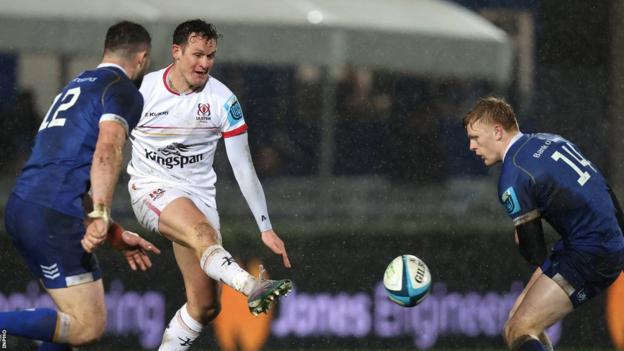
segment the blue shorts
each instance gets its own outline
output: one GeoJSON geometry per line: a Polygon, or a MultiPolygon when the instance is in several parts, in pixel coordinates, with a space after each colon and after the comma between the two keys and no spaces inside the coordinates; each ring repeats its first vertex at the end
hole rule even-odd
{"type": "Polygon", "coordinates": [[[82,219],[66,215],[54,210],[22,199],[12,193],[5,207],[5,227],[15,247],[24,258],[31,271],[41,280],[45,287],[51,289],[67,287],[101,279],[101,272],[95,255],[85,252],[80,242],[85,232],[85,227],[82,219]]]}
{"type": "Polygon", "coordinates": [[[568,295],[574,307],[579,306],[605,290],[617,279],[624,268],[624,250],[596,252],[590,252],[581,248],[565,248],[558,242],[550,257],[541,266],[542,271],[561,286],[568,295]]]}

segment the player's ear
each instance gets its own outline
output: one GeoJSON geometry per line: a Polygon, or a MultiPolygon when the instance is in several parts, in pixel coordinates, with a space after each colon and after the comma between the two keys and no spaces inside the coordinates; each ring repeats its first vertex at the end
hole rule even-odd
{"type": "Polygon", "coordinates": [[[503,137],[504,132],[504,128],[499,124],[494,124],[494,135],[496,140],[501,140],[503,137]]]}
{"type": "Polygon", "coordinates": [[[138,61],[140,66],[145,67],[149,65],[150,53],[149,49],[138,53],[138,61]]]}
{"type": "Polygon", "coordinates": [[[176,61],[180,59],[182,55],[182,48],[180,45],[174,44],[173,43],[171,51],[174,61],[176,61]]]}

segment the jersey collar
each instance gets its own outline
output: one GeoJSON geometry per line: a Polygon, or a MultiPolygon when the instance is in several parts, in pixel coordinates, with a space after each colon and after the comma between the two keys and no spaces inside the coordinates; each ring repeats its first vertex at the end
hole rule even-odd
{"type": "Polygon", "coordinates": [[[170,64],[165,70],[163,74],[163,83],[167,91],[171,93],[176,95],[180,95],[179,93],[171,89],[167,81],[167,77],[171,68],[173,67],[173,64],[170,64]]]}
{"type": "MultiPolygon", "coordinates": [[[[190,91],[184,93],[180,93],[175,91],[171,89],[167,81],[170,73],[170,71],[174,64],[170,64],[170,65],[166,67],[163,73],[162,80],[166,90],[172,94],[180,96],[189,95],[202,91],[208,83],[207,81],[205,85],[194,90],[190,90],[190,91]]],[[[210,75],[209,78],[210,80],[210,75]]]]}
{"type": "Polygon", "coordinates": [[[519,131],[510,141],[504,153],[503,158],[503,162],[505,159],[506,155],[512,146],[524,135],[523,133],[519,131]]]}
{"type": "Polygon", "coordinates": [[[112,63],[100,63],[97,67],[97,68],[108,67],[113,67],[118,69],[122,71],[126,76],[127,77],[129,77],[126,71],[119,65],[112,63]]]}

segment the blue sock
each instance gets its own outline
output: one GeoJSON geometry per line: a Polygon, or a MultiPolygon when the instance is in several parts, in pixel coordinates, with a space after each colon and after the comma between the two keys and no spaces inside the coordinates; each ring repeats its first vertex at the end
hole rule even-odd
{"type": "Polygon", "coordinates": [[[38,351],[72,351],[73,349],[69,345],[65,344],[57,344],[49,342],[44,342],[38,349],[38,351]]]}
{"type": "Polygon", "coordinates": [[[515,348],[514,351],[545,351],[544,347],[543,346],[538,340],[534,339],[531,338],[524,342],[520,345],[515,348]]]}
{"type": "Polygon", "coordinates": [[[47,341],[52,341],[57,323],[57,311],[52,309],[44,308],[7,312],[0,312],[0,329],[6,330],[8,334],[36,340],[47,341]]]}

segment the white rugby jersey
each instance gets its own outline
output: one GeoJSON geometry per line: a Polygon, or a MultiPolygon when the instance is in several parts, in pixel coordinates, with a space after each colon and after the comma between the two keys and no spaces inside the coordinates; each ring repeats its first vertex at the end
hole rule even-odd
{"type": "Polygon", "coordinates": [[[214,77],[210,77],[203,90],[181,95],[169,89],[166,81],[171,65],[161,70],[145,75],[140,90],[144,98],[144,105],[141,118],[131,134],[132,148],[132,158],[126,171],[133,177],[147,178],[176,184],[204,194],[214,194],[214,185],[216,181],[216,175],[213,169],[213,161],[218,141],[222,136],[226,138],[244,133],[247,129],[240,104],[232,91],[214,77]]]}

